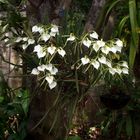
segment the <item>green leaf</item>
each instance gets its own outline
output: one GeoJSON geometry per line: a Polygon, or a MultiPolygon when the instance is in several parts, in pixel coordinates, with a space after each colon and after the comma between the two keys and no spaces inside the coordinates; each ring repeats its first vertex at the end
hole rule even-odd
{"type": "Polygon", "coordinates": [[[137,16],[136,1],[134,0],[129,0],[129,9],[130,21],[131,27],[132,39],[130,45],[130,50],[129,54],[130,52],[129,61],[130,68],[132,68],[134,64],[136,54],[138,46],[139,40],[138,27],[137,20],[137,16]]]}
{"type": "Polygon", "coordinates": [[[76,86],[77,91],[79,94],[79,88],[78,75],[77,71],[76,69],[75,74],[76,86]]]}
{"type": "Polygon", "coordinates": [[[133,131],[132,122],[131,116],[128,116],[126,119],[126,132],[128,136],[132,136],[133,131]]]}
{"type": "Polygon", "coordinates": [[[122,31],[122,30],[125,24],[128,20],[129,16],[127,16],[123,17],[123,18],[120,22],[118,28],[118,35],[120,38],[122,31]]]}
{"type": "Polygon", "coordinates": [[[106,17],[107,17],[113,8],[114,7],[115,7],[117,3],[121,1],[122,0],[114,0],[109,6],[108,11],[107,9],[106,17]]]}
{"type": "Polygon", "coordinates": [[[55,125],[57,122],[59,115],[60,111],[59,113],[59,109],[58,109],[53,120],[53,122],[50,129],[48,133],[52,133],[51,132],[55,126],[55,125]]]}
{"type": "Polygon", "coordinates": [[[70,136],[69,135],[68,140],[80,140],[82,139],[78,136],[70,136]]]}
{"type": "Polygon", "coordinates": [[[112,1],[106,2],[105,6],[102,8],[98,19],[97,22],[96,27],[95,25],[95,30],[97,30],[97,31],[107,23],[107,20],[109,15],[111,11],[116,5],[117,3],[121,1],[122,0],[116,0],[112,1]]]}
{"type": "MultiPolygon", "coordinates": [[[[140,27],[140,2],[137,2],[137,7],[138,19],[138,24],[140,27]]],[[[140,30],[140,29],[139,28],[139,30],[140,30]]]]}
{"type": "Polygon", "coordinates": [[[26,90],[24,91],[23,91],[22,95],[23,93],[22,97],[23,99],[21,103],[23,110],[25,114],[26,115],[27,115],[29,104],[29,92],[26,90]]]}
{"type": "Polygon", "coordinates": [[[4,97],[0,96],[0,103],[2,103],[4,99],[4,97]]]}
{"type": "Polygon", "coordinates": [[[131,37],[130,45],[129,58],[129,62],[130,68],[132,68],[134,64],[136,55],[136,47],[132,38],[131,37]]]}
{"type": "Polygon", "coordinates": [[[0,0],[1,3],[8,3],[8,1],[6,0],[0,0]]]}
{"type": "Polygon", "coordinates": [[[118,138],[119,137],[122,130],[123,126],[125,122],[125,120],[123,119],[118,123],[117,128],[117,132],[116,137],[118,138]]]}

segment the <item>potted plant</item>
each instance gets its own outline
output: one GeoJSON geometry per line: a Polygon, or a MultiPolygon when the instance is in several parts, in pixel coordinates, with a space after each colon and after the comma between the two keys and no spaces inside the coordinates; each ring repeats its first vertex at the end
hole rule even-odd
{"type": "MultiPolygon", "coordinates": [[[[131,90],[129,90],[131,85],[133,84],[129,82],[131,82],[130,77],[123,75],[119,74],[113,75],[109,75],[108,72],[105,78],[106,82],[105,84],[104,91],[104,93],[103,91],[100,97],[101,102],[109,109],[114,110],[120,109],[124,107],[130,100],[130,95],[131,90]]],[[[121,71],[117,71],[120,72],[121,74],[121,71]]],[[[126,63],[122,64],[125,65],[125,64],[126,63]]]]}
{"type": "MultiPolygon", "coordinates": [[[[67,124],[72,120],[72,116],[75,109],[77,105],[87,93],[88,90],[101,82],[106,82],[108,80],[106,76],[108,75],[111,77],[116,77],[129,74],[129,70],[127,62],[123,58],[121,53],[123,48],[123,42],[119,39],[114,39],[106,41],[106,42],[102,40],[95,31],[88,33],[84,35],[77,35],[73,33],[70,33],[66,35],[59,31],[59,27],[56,25],[35,25],[27,32],[21,31],[20,33],[11,31],[9,32],[3,32],[2,40],[4,41],[5,45],[11,46],[18,50],[20,54],[27,62],[27,72],[30,73],[36,77],[41,88],[48,91],[58,94],[58,99],[54,102],[53,107],[55,105],[61,109],[67,106],[67,110],[65,112],[70,119],[67,124]],[[62,103],[62,107],[59,107],[61,101],[62,103]]],[[[35,126],[37,127],[43,120],[42,118],[40,122],[35,126]]],[[[53,129],[54,123],[50,131],[53,129]]]]}
{"type": "Polygon", "coordinates": [[[101,95],[100,98],[101,102],[109,109],[111,110],[115,110],[120,109],[126,106],[130,100],[130,95],[120,88],[121,87],[116,86],[112,86],[108,89],[107,93],[101,95]]]}

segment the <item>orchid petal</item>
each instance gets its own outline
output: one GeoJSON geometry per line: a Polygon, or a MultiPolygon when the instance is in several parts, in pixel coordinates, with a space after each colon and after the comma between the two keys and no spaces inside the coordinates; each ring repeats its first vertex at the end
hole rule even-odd
{"type": "Polygon", "coordinates": [[[94,68],[98,69],[100,65],[100,63],[98,61],[94,60],[90,63],[94,66],[94,68]]]}
{"type": "Polygon", "coordinates": [[[49,75],[47,76],[46,76],[45,80],[50,84],[53,82],[54,78],[53,76],[49,75]]]}
{"type": "Polygon", "coordinates": [[[56,47],[52,46],[51,46],[47,48],[48,53],[52,54],[51,55],[55,53],[56,47]]]}
{"type": "Polygon", "coordinates": [[[32,70],[31,74],[36,75],[40,74],[39,73],[38,69],[36,68],[32,69],[32,70]]]}
{"type": "Polygon", "coordinates": [[[52,89],[57,86],[57,84],[54,80],[51,84],[49,84],[50,89],[52,89]]]}
{"type": "Polygon", "coordinates": [[[90,41],[87,37],[84,41],[83,39],[83,44],[87,47],[89,48],[91,44],[91,39],[90,41]]]}
{"type": "Polygon", "coordinates": [[[63,58],[66,54],[65,50],[61,49],[58,49],[58,52],[63,58]]]}
{"type": "Polygon", "coordinates": [[[98,35],[94,30],[94,32],[90,34],[90,37],[94,39],[98,39],[98,35]]]}
{"type": "Polygon", "coordinates": [[[103,64],[106,64],[106,57],[102,56],[101,58],[98,58],[98,61],[103,64]]]}
{"type": "Polygon", "coordinates": [[[44,71],[46,68],[46,64],[45,66],[44,64],[39,66],[36,68],[40,71],[44,71]]]}
{"type": "Polygon", "coordinates": [[[89,58],[85,57],[81,58],[81,60],[83,65],[90,63],[88,62],[90,62],[89,58]]]}

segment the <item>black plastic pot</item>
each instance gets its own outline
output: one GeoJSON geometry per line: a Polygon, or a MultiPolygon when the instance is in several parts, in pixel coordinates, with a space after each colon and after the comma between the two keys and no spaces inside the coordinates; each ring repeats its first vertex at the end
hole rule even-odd
{"type": "Polygon", "coordinates": [[[115,110],[120,109],[127,105],[130,99],[130,95],[127,95],[123,93],[116,93],[114,94],[110,93],[106,93],[108,94],[101,95],[100,98],[101,102],[109,109],[111,110],[115,110]]]}

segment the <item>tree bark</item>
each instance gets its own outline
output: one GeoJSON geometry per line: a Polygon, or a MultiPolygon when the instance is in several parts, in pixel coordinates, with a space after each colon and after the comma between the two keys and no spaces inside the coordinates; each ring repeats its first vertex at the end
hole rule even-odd
{"type": "Polygon", "coordinates": [[[88,17],[87,20],[87,22],[86,22],[84,31],[87,32],[91,31],[91,30],[95,29],[97,21],[99,17],[101,10],[105,4],[106,2],[106,0],[93,0],[92,3],[92,4],[87,17],[88,17]]]}
{"type": "MultiPolygon", "coordinates": [[[[66,130],[64,126],[64,108],[61,108],[61,104],[56,110],[55,108],[50,111],[46,116],[44,116],[50,109],[53,105],[55,100],[58,95],[58,93],[51,93],[51,91],[45,91],[41,89],[43,88],[37,88],[38,85],[35,77],[30,77],[26,79],[26,81],[30,81],[30,92],[32,97],[30,105],[29,114],[28,129],[28,133],[29,133],[26,139],[27,140],[54,140],[61,139],[65,138],[66,130]],[[49,134],[49,132],[55,119],[56,113],[59,109],[60,111],[58,115],[57,121],[52,130],[49,134]],[[44,119],[41,118],[45,117],[44,118],[44,119]]],[[[31,26],[32,26],[39,23],[46,24],[51,23],[59,25],[60,22],[64,15],[64,12],[69,9],[72,0],[53,0],[55,1],[49,0],[35,0],[37,1],[32,0],[28,0],[27,5],[27,15],[31,26]]]]}
{"type": "Polygon", "coordinates": [[[73,0],[53,0],[55,1],[49,0],[38,0],[36,1],[32,0],[28,0],[27,5],[27,16],[29,17],[30,25],[35,25],[33,24],[41,23],[45,24],[50,23],[56,24],[58,25],[60,21],[63,17],[64,16],[64,12],[69,9],[70,5],[72,1],[73,0]]]}
{"type": "Polygon", "coordinates": [[[115,26],[115,12],[110,12],[106,17],[106,15],[108,8],[108,3],[112,1],[110,0],[93,0],[91,7],[89,11],[89,12],[86,24],[85,25],[84,32],[89,32],[93,30],[94,30],[105,40],[111,39],[110,38],[111,36],[115,26]]]}

